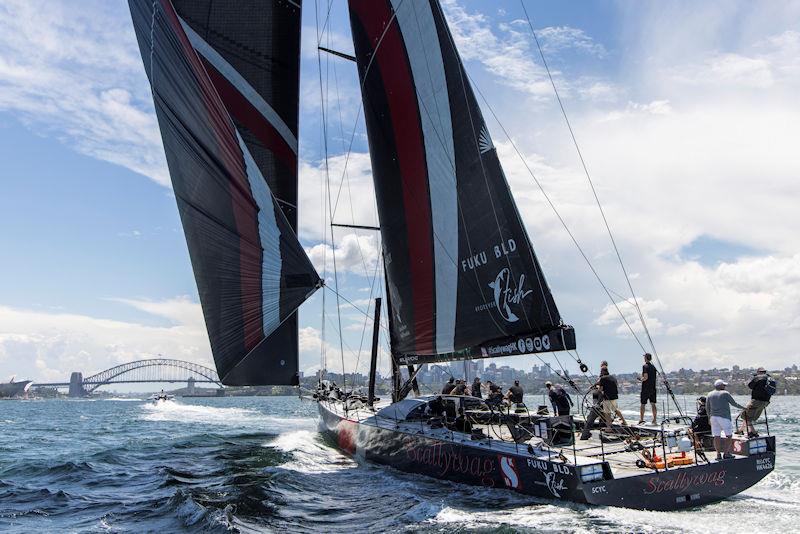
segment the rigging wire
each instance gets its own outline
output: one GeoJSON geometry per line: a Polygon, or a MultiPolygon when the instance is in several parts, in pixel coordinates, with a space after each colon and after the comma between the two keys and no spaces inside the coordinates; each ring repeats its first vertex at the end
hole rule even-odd
{"type": "MultiPolygon", "coordinates": [[[[341,100],[339,88],[338,74],[335,61],[331,62],[334,76],[334,84],[340,135],[342,144],[342,151],[347,150],[345,139],[342,111],[341,100]]],[[[368,266],[359,235],[356,232],[356,242],[362,266],[364,270],[364,277],[370,280],[369,301],[371,301],[375,288],[375,283],[380,262],[376,262],[372,276],[370,277],[368,266]]],[[[342,180],[346,180],[351,220],[352,224],[356,224],[353,206],[353,197],[350,185],[349,173],[344,168],[342,180]]],[[[366,316],[364,322],[362,329],[358,352],[354,369],[354,373],[357,372],[364,341],[366,335],[368,322],[366,316]]],[[[339,199],[337,194],[337,205],[339,199]]],[[[341,192],[341,182],[339,191],[341,192]]]]}
{"type": "Polygon", "coordinates": [[[542,48],[523,0],[519,1],[525,15],[529,28],[537,47],[563,117],[591,190],[619,264],[632,297],[634,305],[654,356],[660,368],[664,384],[678,411],[682,415],[680,405],[672,392],[666,377],[662,363],[659,357],[640,305],[611,229],[587,166],[557,88],[542,48]]]}
{"type": "MultiPolygon", "coordinates": [[[[323,198],[323,229],[325,225],[325,214],[331,214],[329,223],[331,238],[331,248],[333,256],[335,288],[334,292],[337,300],[337,312],[339,321],[340,343],[342,343],[341,326],[341,307],[339,303],[339,299],[345,300],[360,312],[365,313],[342,295],[338,289],[338,277],[337,273],[335,249],[333,223],[346,178],[349,187],[349,181],[347,170],[359,121],[363,108],[363,102],[359,105],[357,114],[354,122],[349,141],[335,203],[331,206],[331,196],[329,158],[327,146],[327,116],[325,112],[325,100],[323,91],[321,57],[319,46],[322,42],[324,31],[330,18],[332,0],[329,5],[324,27],[320,31],[319,20],[319,9],[318,4],[315,0],[315,6],[317,37],[317,59],[320,82],[320,88],[325,158],[326,189],[328,201],[326,206],[323,198]]],[[[394,11],[375,46],[375,52],[379,49],[387,32],[396,17],[394,11]]],[[[374,59],[374,54],[365,68],[364,76],[365,81],[374,59]]],[[[323,247],[324,272],[327,272],[327,264],[325,260],[327,253],[327,246],[323,247]]],[[[345,374],[344,351],[341,349],[343,374],[345,374]]],[[[323,354],[324,352],[324,317],[322,322],[323,342],[323,354]]],[[[325,313],[325,297],[323,292],[323,318],[325,313]]],[[[324,238],[323,243],[325,246],[327,239],[327,232],[323,232],[324,238]]],[[[360,253],[363,257],[359,240],[357,239],[360,253]]],[[[363,91],[363,80],[360,85],[360,90],[363,91]]],[[[337,103],[338,101],[338,82],[337,85],[337,103]]],[[[401,0],[397,8],[405,1],[401,0]]],[[[352,196],[351,198],[351,216],[352,214],[352,196]]]]}
{"type": "MultiPolygon", "coordinates": [[[[327,195],[328,213],[332,213],[330,186],[329,159],[327,133],[326,102],[327,102],[326,93],[330,83],[323,84],[321,53],[317,47],[317,57],[320,92],[322,127],[325,174],[325,190],[327,195]]],[[[343,391],[346,391],[346,373],[344,361],[344,345],[341,324],[341,308],[339,303],[338,278],[333,227],[330,225],[330,234],[334,277],[337,299],[337,313],[343,381],[343,391]]],[[[315,19],[317,27],[317,38],[320,43],[322,38],[319,27],[318,2],[315,0],[315,19]]],[[[329,61],[326,57],[326,65],[329,65],[329,61]]],[[[323,311],[323,327],[324,325],[324,309],[323,311]]]]}
{"type": "MultiPolygon", "coordinates": [[[[611,295],[611,291],[605,284],[589,258],[570,229],[541,183],[533,172],[525,158],[488,101],[476,83],[467,73],[468,78],[508,140],[543,195],[551,209],[556,216],[599,283],[604,290],[630,332],[645,353],[646,349],[617,303],[611,295]]],[[[598,377],[587,368],[587,371],[580,370],[592,387],[596,383],[598,377]]],[[[537,358],[550,369],[552,373],[563,379],[562,375],[555,371],[550,364],[543,360],[538,354],[534,353],[537,358]]],[[[583,362],[576,348],[574,356],[570,350],[566,351],[579,365],[583,362]]],[[[624,431],[632,437],[637,437],[631,428],[623,426],[624,431]]],[[[559,366],[565,374],[566,370],[556,356],[559,366]]],[[[575,385],[569,384],[575,389],[579,391],[575,385]]]]}
{"type": "MultiPolygon", "coordinates": [[[[359,364],[366,332],[367,330],[367,326],[368,320],[365,316],[364,325],[362,329],[361,339],[359,345],[359,349],[357,355],[356,363],[354,368],[354,372],[356,372],[359,364]]],[[[367,313],[369,313],[371,302],[372,304],[372,297],[375,287],[375,282],[377,278],[377,273],[380,263],[381,262],[376,262],[375,270],[375,274],[373,276],[370,288],[369,297],[369,303],[367,309],[367,313]]]]}
{"type": "Polygon", "coordinates": [[[569,227],[558,209],[529,165],[526,159],[513,140],[500,119],[496,114],[477,84],[471,79],[473,85],[495,120],[498,124],[512,146],[528,172],[540,190],[549,206],[556,216],[587,265],[602,288],[607,295],[631,334],[637,342],[642,350],[647,351],[647,350],[642,342],[612,296],[610,291],[586,253],[569,227]]]}

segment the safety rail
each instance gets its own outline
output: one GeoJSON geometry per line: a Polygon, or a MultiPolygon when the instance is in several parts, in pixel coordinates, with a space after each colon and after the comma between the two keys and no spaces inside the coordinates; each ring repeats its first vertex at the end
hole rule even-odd
{"type": "MultiPolygon", "coordinates": [[[[578,455],[584,458],[597,458],[603,462],[615,462],[614,456],[626,453],[634,453],[635,462],[622,459],[616,460],[623,466],[630,464],[657,472],[676,468],[682,465],[699,465],[701,460],[708,462],[701,436],[691,431],[692,419],[687,416],[672,416],[663,418],[658,428],[638,429],[631,427],[618,436],[617,447],[609,446],[601,434],[599,444],[587,443],[579,445],[577,427],[574,416],[569,415],[567,428],[547,428],[553,432],[552,436],[538,436],[523,424],[534,419],[524,402],[514,414],[515,404],[498,406],[483,402],[480,409],[486,413],[481,418],[473,410],[456,407],[457,414],[455,418],[447,415],[409,420],[404,422],[421,425],[419,432],[424,432],[433,424],[438,424],[449,433],[453,442],[458,439],[457,434],[464,434],[463,439],[480,439],[513,446],[519,454],[523,448],[528,454],[534,455],[537,447],[551,459],[555,457],[567,462],[566,452],[572,448],[572,463],[578,466],[578,455]],[[572,439],[559,448],[555,437],[557,432],[572,433],[572,439]],[[692,453],[693,457],[688,464],[678,464],[674,454],[692,453]],[[688,438],[690,446],[684,451],[679,443],[682,438],[688,438]],[[462,429],[453,428],[459,417],[463,417],[462,429]],[[681,428],[669,429],[670,422],[680,424],[681,428]],[[542,442],[538,445],[529,442],[534,438],[542,442]],[[478,433],[472,431],[476,426],[484,431],[478,433]],[[504,436],[503,426],[507,428],[509,434],[504,436]],[[655,452],[660,447],[661,459],[655,452]]],[[[374,416],[375,410],[367,405],[353,406],[347,401],[365,401],[363,396],[347,393],[341,398],[333,390],[318,392],[318,400],[330,399],[339,401],[345,416],[349,412],[360,419],[362,411],[374,416]]],[[[600,421],[600,432],[605,423],[602,415],[600,421]]],[[[443,395],[443,397],[459,397],[463,396],[443,395]]]]}
{"type": "Polygon", "coordinates": [[[749,436],[749,428],[764,427],[767,435],[770,436],[768,411],[766,406],[763,411],[764,422],[759,424],[760,417],[753,421],[748,423],[747,416],[747,409],[741,411],[736,417],[734,423],[734,433],[740,432],[744,435],[749,436]],[[744,431],[740,427],[740,420],[742,420],[744,424],[744,431]]]}

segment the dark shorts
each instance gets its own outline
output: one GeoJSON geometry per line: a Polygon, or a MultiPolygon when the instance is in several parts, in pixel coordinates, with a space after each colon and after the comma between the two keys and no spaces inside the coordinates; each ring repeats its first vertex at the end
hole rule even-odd
{"type": "Polygon", "coordinates": [[[642,391],[640,395],[640,400],[641,404],[647,404],[648,402],[652,403],[656,403],[656,390],[649,391],[642,391]]]}

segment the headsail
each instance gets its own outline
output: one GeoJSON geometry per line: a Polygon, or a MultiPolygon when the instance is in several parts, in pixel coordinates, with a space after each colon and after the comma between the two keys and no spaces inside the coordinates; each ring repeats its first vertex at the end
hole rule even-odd
{"type": "Polygon", "coordinates": [[[299,2],[153,0],[129,0],[132,18],[146,71],[149,77],[173,186],[184,229],[218,373],[224,384],[297,384],[298,359],[296,308],[322,284],[296,236],[297,174],[297,130],[300,13],[299,2]]]}
{"type": "Polygon", "coordinates": [[[400,363],[427,362],[572,349],[575,345],[574,330],[563,324],[511,194],[488,131],[437,0],[349,0],[350,16],[362,91],[383,242],[390,306],[392,347],[400,363]]]}

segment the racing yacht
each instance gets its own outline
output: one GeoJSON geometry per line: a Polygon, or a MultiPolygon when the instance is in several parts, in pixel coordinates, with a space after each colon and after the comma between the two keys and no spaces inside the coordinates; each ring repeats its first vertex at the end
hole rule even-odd
{"type": "MultiPolygon", "coordinates": [[[[575,331],[562,318],[508,184],[472,84],[437,0],[348,0],[354,55],[317,47],[357,66],[375,188],[385,292],[386,320],[375,300],[370,381],[367,395],[322,381],[315,393],[322,427],[343,450],[369,461],[434,478],[574,502],[658,510],[683,509],[723,499],[750,487],[774,469],[775,437],[736,438],[733,459],[719,461],[709,458],[681,413],[655,427],[617,428],[580,443],[575,434],[587,423],[582,417],[552,416],[519,406],[493,406],[461,395],[420,396],[416,376],[423,365],[487,358],[565,353],[575,360],[589,389],[593,380],[577,353],[575,331]],[[384,401],[375,399],[378,337],[387,330],[393,394],[384,401]]],[[[332,287],[323,283],[296,234],[298,219],[298,127],[301,0],[129,0],[133,24],[151,89],[173,187],[184,230],[218,375],[226,385],[299,385],[297,308],[319,289],[342,299],[335,268],[332,287]]],[[[370,231],[368,226],[335,224],[329,184],[325,221],[335,225],[370,231]]]]}

